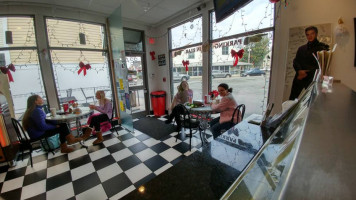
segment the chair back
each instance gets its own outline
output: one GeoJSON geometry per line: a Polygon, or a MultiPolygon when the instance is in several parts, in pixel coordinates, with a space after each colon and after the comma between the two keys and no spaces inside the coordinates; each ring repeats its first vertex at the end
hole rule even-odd
{"type": "Polygon", "coordinates": [[[30,141],[29,135],[28,137],[27,135],[19,121],[13,118],[11,118],[13,126],[17,135],[18,140],[22,143],[30,141]]]}
{"type": "Polygon", "coordinates": [[[175,111],[176,109],[175,114],[176,114],[175,117],[177,120],[178,118],[182,119],[182,125],[185,127],[190,128],[191,128],[191,118],[189,110],[187,109],[185,105],[181,104],[179,104],[174,107],[175,111]],[[186,126],[187,124],[185,123],[189,122],[188,125],[188,127],[186,126]]]}
{"type": "Polygon", "coordinates": [[[68,89],[66,90],[67,96],[67,97],[71,97],[72,95],[72,89],[68,89]]]}
{"type": "Polygon", "coordinates": [[[84,88],[80,88],[85,98],[86,98],[86,95],[83,89],[84,88]]]}
{"type": "Polygon", "coordinates": [[[243,120],[245,112],[245,105],[243,104],[241,104],[237,106],[234,111],[231,119],[231,122],[234,123],[234,118],[236,113],[237,117],[237,119],[239,119],[239,117],[240,115],[241,117],[240,121],[238,120],[237,123],[241,122],[243,120]]]}

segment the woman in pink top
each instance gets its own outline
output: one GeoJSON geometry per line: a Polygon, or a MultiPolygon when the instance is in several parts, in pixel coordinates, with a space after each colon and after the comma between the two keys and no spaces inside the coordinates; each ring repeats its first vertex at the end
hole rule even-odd
{"type": "Polygon", "coordinates": [[[234,116],[234,119],[232,123],[231,121],[234,110],[237,106],[237,104],[232,94],[231,95],[232,89],[227,84],[223,83],[222,83],[218,86],[218,90],[219,94],[222,98],[218,104],[211,104],[212,109],[214,112],[218,112],[220,113],[220,117],[213,119],[210,123],[210,129],[213,135],[214,139],[220,135],[221,135],[221,130],[227,130],[234,126],[239,120],[237,119],[237,115],[234,116]]]}
{"type": "Polygon", "coordinates": [[[96,92],[96,98],[99,102],[99,106],[91,105],[89,105],[90,109],[94,109],[100,113],[96,114],[91,115],[88,120],[89,127],[83,130],[84,134],[83,136],[83,140],[85,140],[91,136],[92,130],[94,127],[96,134],[97,138],[93,143],[94,145],[99,144],[103,142],[102,132],[100,130],[100,125],[101,123],[109,120],[112,116],[112,110],[113,106],[111,100],[107,99],[105,96],[105,92],[101,90],[100,90],[96,92]]]}

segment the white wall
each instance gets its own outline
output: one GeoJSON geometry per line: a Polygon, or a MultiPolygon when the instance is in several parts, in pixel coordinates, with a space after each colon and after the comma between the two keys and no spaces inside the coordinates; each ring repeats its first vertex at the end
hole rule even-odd
{"type": "MultiPolygon", "coordinates": [[[[288,49],[289,28],[293,27],[328,23],[332,23],[332,31],[333,31],[338,22],[338,18],[342,17],[344,24],[347,28],[350,35],[348,41],[345,45],[339,45],[334,53],[330,67],[331,67],[331,75],[338,79],[347,86],[356,91],[356,67],[354,67],[355,41],[355,36],[353,24],[353,20],[356,16],[356,0],[341,0],[337,1],[333,0],[299,0],[297,1],[289,1],[289,4],[286,8],[282,5],[280,12],[275,25],[275,39],[273,56],[272,77],[270,93],[270,102],[274,102],[276,106],[281,105],[283,98],[284,84],[286,65],[286,53],[288,49]]],[[[332,40],[335,41],[335,36],[332,40]]],[[[276,7],[276,13],[278,10],[276,7]]]]}

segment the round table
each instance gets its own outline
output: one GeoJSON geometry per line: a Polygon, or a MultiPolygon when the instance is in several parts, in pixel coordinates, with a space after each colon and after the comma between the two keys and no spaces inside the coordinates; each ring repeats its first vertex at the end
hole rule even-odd
{"type": "Polygon", "coordinates": [[[210,127],[209,120],[213,111],[210,105],[202,107],[197,107],[193,108],[187,107],[190,113],[190,114],[198,116],[196,118],[200,123],[200,127],[203,131],[203,138],[207,143],[206,135],[205,131],[210,127]]]}

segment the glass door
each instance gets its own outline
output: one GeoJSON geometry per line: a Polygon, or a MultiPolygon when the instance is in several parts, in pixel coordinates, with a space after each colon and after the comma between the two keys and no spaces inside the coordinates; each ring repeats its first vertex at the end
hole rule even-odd
{"type": "Polygon", "coordinates": [[[146,74],[144,58],[144,53],[134,53],[126,52],[126,60],[128,71],[128,80],[130,95],[130,100],[132,115],[134,118],[146,116],[148,113],[149,104],[147,90],[146,74]]]}

